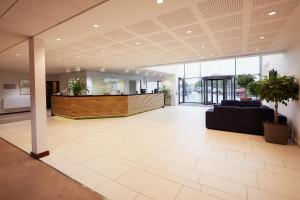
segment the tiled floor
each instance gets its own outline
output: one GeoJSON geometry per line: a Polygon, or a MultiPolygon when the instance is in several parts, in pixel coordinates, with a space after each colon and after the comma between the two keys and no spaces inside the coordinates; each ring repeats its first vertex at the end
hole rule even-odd
{"type": "MultiPolygon", "coordinates": [[[[180,106],[161,109],[124,118],[115,118],[84,120],[73,120],[56,117],[48,118],[48,133],[49,147],[51,155],[41,160],[112,200],[214,200],[220,199],[229,200],[295,200],[300,199],[300,147],[291,144],[284,146],[266,143],[262,137],[243,134],[209,130],[205,128],[205,108],[199,107],[180,106]]],[[[0,136],[28,152],[30,151],[30,125],[29,121],[0,125],[0,136]]]]}

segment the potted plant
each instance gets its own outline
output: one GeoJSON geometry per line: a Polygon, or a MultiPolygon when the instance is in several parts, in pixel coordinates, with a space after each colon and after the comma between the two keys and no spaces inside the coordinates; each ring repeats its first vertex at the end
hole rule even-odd
{"type": "Polygon", "coordinates": [[[298,100],[299,88],[299,84],[297,80],[296,80],[294,76],[289,76],[271,75],[273,76],[266,77],[252,86],[252,90],[259,96],[261,100],[264,100],[268,102],[274,102],[274,122],[264,122],[264,131],[265,141],[278,144],[287,144],[289,135],[289,126],[286,124],[280,124],[278,118],[279,114],[278,109],[279,104],[288,105],[289,100],[298,100]]]}
{"type": "Polygon", "coordinates": [[[255,77],[251,74],[241,74],[243,75],[238,75],[236,78],[236,79],[238,86],[243,87],[245,91],[244,92],[244,96],[240,98],[242,99],[240,100],[252,100],[252,98],[250,97],[248,97],[248,93],[249,87],[251,84],[255,82],[255,77]]]}
{"type": "Polygon", "coordinates": [[[173,98],[171,94],[171,90],[164,85],[162,89],[162,93],[164,94],[164,105],[167,106],[171,106],[172,101],[172,97],[173,98]]]}
{"type": "Polygon", "coordinates": [[[74,96],[77,96],[81,94],[83,90],[89,91],[87,87],[85,82],[78,78],[71,80],[68,82],[68,86],[67,89],[69,93],[72,92],[74,96]]]}

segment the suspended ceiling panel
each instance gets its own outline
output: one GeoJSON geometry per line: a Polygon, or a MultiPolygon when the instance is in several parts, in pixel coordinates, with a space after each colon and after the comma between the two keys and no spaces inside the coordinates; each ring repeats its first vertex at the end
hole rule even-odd
{"type": "MultiPolygon", "coordinates": [[[[156,4],[154,0],[109,0],[102,4],[94,6],[104,1],[96,0],[55,0],[51,1],[45,0],[22,0],[16,1],[2,0],[0,12],[5,14],[0,17],[0,31],[1,39],[0,48],[5,49],[9,42],[14,43],[39,32],[38,37],[46,40],[46,63],[47,71],[52,73],[63,72],[67,69],[73,69],[79,67],[84,70],[96,70],[102,68],[113,71],[126,68],[137,68],[171,63],[248,54],[254,54],[288,49],[299,37],[300,28],[298,24],[300,20],[299,0],[167,0],[161,5],[156,4]],[[56,26],[55,25],[70,16],[75,16],[56,26]],[[270,12],[276,12],[276,15],[269,15],[270,12]],[[49,30],[42,32],[43,30],[53,26],[49,30]],[[84,12],[77,16],[79,12],[84,12]]],[[[17,46],[0,54],[0,69],[25,69],[29,66],[26,61],[26,44],[21,43],[19,51],[17,46]],[[16,58],[17,51],[24,52],[16,58]]]]}

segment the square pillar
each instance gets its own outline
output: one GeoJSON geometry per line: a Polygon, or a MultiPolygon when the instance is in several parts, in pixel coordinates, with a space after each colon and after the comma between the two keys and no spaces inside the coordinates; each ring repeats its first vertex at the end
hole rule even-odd
{"type": "Polygon", "coordinates": [[[29,39],[29,61],[30,83],[30,90],[31,112],[31,121],[32,149],[31,156],[37,159],[45,156],[49,155],[47,143],[47,121],[46,98],[46,86],[45,59],[45,55],[44,40],[33,37],[29,39]]]}

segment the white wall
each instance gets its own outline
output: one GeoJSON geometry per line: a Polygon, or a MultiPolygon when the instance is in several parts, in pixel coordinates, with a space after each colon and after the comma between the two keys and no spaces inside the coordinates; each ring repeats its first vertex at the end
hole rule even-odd
{"type": "MultiPolygon", "coordinates": [[[[263,63],[263,71],[265,75],[268,71],[268,70],[275,69],[281,75],[291,75],[295,76],[299,81],[300,79],[300,41],[297,43],[291,48],[280,55],[268,56],[264,56],[263,63]]],[[[292,136],[297,143],[300,144],[300,101],[293,101],[295,102],[290,102],[287,107],[283,105],[280,105],[279,110],[279,112],[287,116],[291,124],[292,130],[292,136]]]]}
{"type": "Polygon", "coordinates": [[[27,73],[16,73],[0,71],[0,114],[4,113],[17,112],[24,111],[28,111],[31,109],[28,107],[21,108],[5,109],[3,108],[3,104],[4,98],[12,98],[16,99],[17,98],[19,99],[30,98],[30,95],[20,95],[19,80],[22,79],[29,79],[29,74],[27,73]],[[3,89],[3,84],[15,84],[17,88],[13,89],[3,89]]]}

